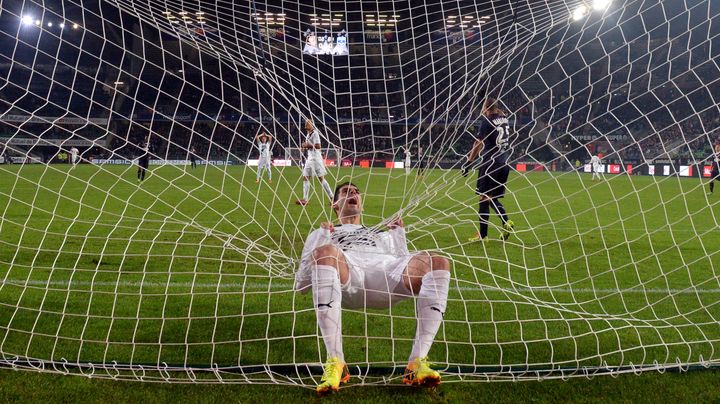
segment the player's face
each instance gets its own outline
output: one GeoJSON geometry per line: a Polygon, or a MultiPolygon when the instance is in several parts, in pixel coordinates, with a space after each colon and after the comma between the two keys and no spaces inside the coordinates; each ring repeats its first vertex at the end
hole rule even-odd
{"type": "Polygon", "coordinates": [[[313,130],[313,126],[314,127],[312,122],[308,120],[307,122],[306,120],[305,127],[306,131],[308,131],[308,132],[313,130]]]}
{"type": "Polygon", "coordinates": [[[338,191],[338,195],[335,203],[335,207],[338,217],[346,217],[359,215],[363,209],[360,191],[355,186],[349,185],[345,185],[338,191]]]}

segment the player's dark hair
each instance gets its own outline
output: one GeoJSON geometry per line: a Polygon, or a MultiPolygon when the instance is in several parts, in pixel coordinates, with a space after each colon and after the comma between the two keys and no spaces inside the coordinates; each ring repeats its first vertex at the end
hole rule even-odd
{"type": "Polygon", "coordinates": [[[487,97],[485,102],[485,106],[488,113],[501,115],[505,115],[505,112],[499,107],[498,102],[495,98],[491,97],[487,97]]]}
{"type": "Polygon", "coordinates": [[[351,186],[355,187],[359,192],[360,188],[357,185],[349,181],[347,181],[338,185],[335,189],[333,196],[333,204],[337,201],[338,195],[341,188],[345,186],[351,186]]]}

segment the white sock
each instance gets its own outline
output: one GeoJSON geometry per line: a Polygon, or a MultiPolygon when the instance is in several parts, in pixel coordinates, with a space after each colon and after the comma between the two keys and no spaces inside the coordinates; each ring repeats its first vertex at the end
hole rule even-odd
{"type": "Polygon", "coordinates": [[[329,199],[332,200],[333,198],[333,192],[328,182],[327,182],[324,178],[321,183],[323,188],[328,195],[329,199]]]}
{"type": "Polygon", "coordinates": [[[313,302],[315,306],[318,325],[320,328],[326,348],[327,358],[337,357],[340,361],[344,362],[344,356],[342,346],[341,309],[341,305],[342,295],[340,281],[338,272],[336,268],[328,265],[316,265],[312,270],[312,282],[313,302]]]}
{"type": "Polygon", "coordinates": [[[303,199],[307,201],[308,199],[309,201],[310,182],[309,180],[305,180],[307,181],[303,181],[303,199]]]}
{"type": "Polygon", "coordinates": [[[269,164],[267,167],[268,175],[268,179],[272,180],[272,172],[271,167],[269,164]]]}
{"type": "Polygon", "coordinates": [[[427,356],[439,328],[442,323],[444,313],[446,308],[450,277],[450,272],[445,270],[435,270],[429,272],[422,277],[422,284],[419,293],[416,299],[416,314],[417,322],[416,333],[409,362],[419,357],[422,358],[427,356]]]}

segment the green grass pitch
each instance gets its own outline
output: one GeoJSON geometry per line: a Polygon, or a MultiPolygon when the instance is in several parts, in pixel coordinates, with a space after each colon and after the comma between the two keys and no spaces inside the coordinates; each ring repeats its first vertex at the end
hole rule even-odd
{"type": "MultiPolygon", "coordinates": [[[[321,362],[323,356],[310,296],[292,292],[292,274],[306,234],[333,214],[315,182],[311,204],[304,208],[293,204],[302,191],[298,168],[275,169],[272,183],[255,184],[255,171],[242,167],[152,167],[146,182],[138,183],[133,166],[12,166],[0,166],[0,349],[6,362],[16,356],[42,359],[59,363],[93,363],[105,377],[114,374],[111,364],[229,368],[321,362]]],[[[474,178],[462,178],[456,170],[430,170],[423,178],[400,170],[332,168],[330,183],[352,178],[365,193],[365,225],[376,225],[400,210],[405,221],[411,249],[439,251],[453,260],[454,274],[445,321],[431,352],[431,360],[448,372],[445,381],[461,380],[452,367],[476,371],[465,380],[507,379],[509,369],[574,369],[717,361],[720,310],[718,196],[707,196],[701,180],[663,177],[609,176],[605,182],[591,182],[589,175],[574,173],[512,174],[504,203],[518,231],[507,243],[497,239],[498,228],[491,228],[491,240],[483,244],[466,241],[476,230],[477,200],[473,192],[474,178]]],[[[361,371],[372,369],[391,372],[383,378],[373,373],[363,380],[369,384],[399,383],[398,367],[406,362],[414,331],[413,301],[405,301],[388,311],[343,311],[345,357],[361,371]]],[[[227,381],[268,381],[266,374],[241,375],[223,372],[227,381]]],[[[149,373],[147,379],[191,381],[187,373],[149,373]]],[[[312,376],[280,375],[276,381],[313,385],[312,376]]],[[[122,375],[133,379],[139,375],[121,371],[122,375]]]]}

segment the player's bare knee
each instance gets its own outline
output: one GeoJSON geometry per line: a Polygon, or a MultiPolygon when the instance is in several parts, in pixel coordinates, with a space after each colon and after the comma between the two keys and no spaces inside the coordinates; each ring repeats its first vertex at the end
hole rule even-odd
{"type": "Polygon", "coordinates": [[[451,271],[451,267],[449,259],[443,256],[432,253],[431,256],[431,271],[451,271]]]}
{"type": "Polygon", "coordinates": [[[340,254],[340,250],[333,245],[328,244],[318,247],[314,249],[312,255],[316,265],[326,265],[335,266],[337,269],[338,258],[340,254]]]}

